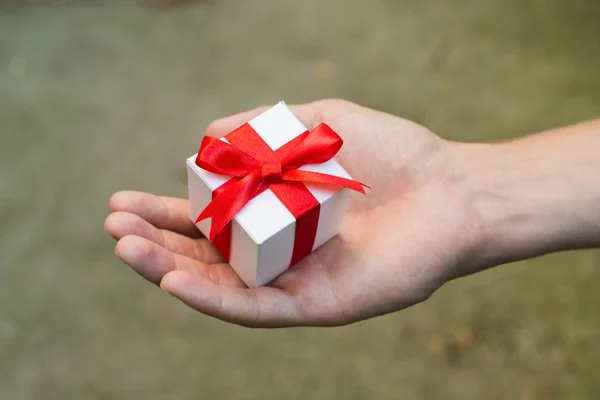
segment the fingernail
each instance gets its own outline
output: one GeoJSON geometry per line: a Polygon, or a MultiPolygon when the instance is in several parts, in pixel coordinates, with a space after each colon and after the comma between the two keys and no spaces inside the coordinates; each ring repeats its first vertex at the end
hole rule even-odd
{"type": "Polygon", "coordinates": [[[175,296],[164,288],[163,289],[162,285],[159,285],[160,288],[167,294],[171,297],[173,298],[177,298],[175,296]]]}
{"type": "Polygon", "coordinates": [[[162,285],[162,280],[159,284],[159,286],[161,289],[162,290],[165,292],[170,294],[162,285]]]}

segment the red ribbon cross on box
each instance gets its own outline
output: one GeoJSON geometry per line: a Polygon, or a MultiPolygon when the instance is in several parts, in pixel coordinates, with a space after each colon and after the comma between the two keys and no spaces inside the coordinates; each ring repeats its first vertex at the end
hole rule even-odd
{"type": "Polygon", "coordinates": [[[296,228],[292,258],[290,265],[293,265],[312,251],[317,231],[320,209],[320,203],[305,186],[303,182],[333,185],[365,193],[362,183],[349,179],[322,173],[299,170],[301,166],[308,164],[321,164],[333,158],[344,144],[342,140],[327,124],[320,124],[314,130],[303,133],[276,150],[271,149],[250,124],[246,123],[226,136],[228,143],[213,137],[205,136],[195,162],[200,167],[211,172],[232,176],[229,180],[212,192],[212,200],[197,218],[196,223],[208,218],[212,218],[209,238],[225,258],[229,262],[231,241],[231,222],[249,201],[267,189],[271,190],[296,219],[296,228]]]}

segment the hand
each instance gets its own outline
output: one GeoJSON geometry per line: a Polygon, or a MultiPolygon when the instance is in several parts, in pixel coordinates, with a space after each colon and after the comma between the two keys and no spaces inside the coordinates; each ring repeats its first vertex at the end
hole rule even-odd
{"type": "MultiPolygon", "coordinates": [[[[277,327],[303,325],[342,325],[403,309],[426,299],[447,280],[470,272],[459,267],[475,262],[474,255],[484,239],[484,228],[481,219],[456,181],[460,167],[460,145],[445,141],[415,123],[340,100],[327,100],[290,107],[309,130],[321,122],[329,124],[344,140],[344,146],[337,158],[354,178],[371,186],[366,196],[352,193],[349,209],[340,234],[265,287],[247,289],[231,268],[188,219],[188,201],[136,192],[121,192],[111,196],[110,205],[113,212],[105,221],[105,230],[119,241],[116,247],[117,256],[145,278],[200,312],[227,321],[251,327],[277,327]]],[[[213,122],[208,128],[207,135],[222,136],[265,110],[261,108],[213,122]]]]}

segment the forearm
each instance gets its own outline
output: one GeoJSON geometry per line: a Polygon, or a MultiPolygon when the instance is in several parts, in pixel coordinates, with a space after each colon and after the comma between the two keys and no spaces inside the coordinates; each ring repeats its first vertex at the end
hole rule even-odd
{"type": "MultiPolygon", "coordinates": [[[[466,145],[463,160],[472,165],[472,171],[464,173],[462,181],[477,215],[481,217],[484,238],[480,255],[482,267],[500,264],[558,251],[585,248],[600,247],[600,120],[597,120],[529,136],[506,143],[485,145],[466,145]]],[[[470,166],[464,165],[467,172],[470,166]]]]}

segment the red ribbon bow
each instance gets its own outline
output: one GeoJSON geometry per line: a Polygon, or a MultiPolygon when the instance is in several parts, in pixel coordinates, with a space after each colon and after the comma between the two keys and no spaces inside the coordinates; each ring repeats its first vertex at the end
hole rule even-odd
{"type": "MultiPolygon", "coordinates": [[[[277,150],[272,150],[249,124],[245,124],[225,137],[229,143],[205,135],[195,163],[204,170],[233,177],[213,192],[213,199],[197,218],[196,223],[208,218],[212,219],[211,228],[209,237],[212,242],[244,207],[248,202],[268,188],[275,194],[297,219],[308,214],[316,208],[316,220],[313,212],[310,223],[297,225],[296,244],[305,235],[313,236],[299,247],[295,244],[293,262],[312,251],[318,218],[318,202],[302,182],[325,184],[346,188],[365,193],[362,183],[349,179],[321,173],[299,170],[298,168],[307,164],[320,164],[332,159],[342,146],[343,140],[326,124],[320,124],[312,132],[306,131],[277,150]]],[[[228,247],[224,255],[227,259],[229,251],[228,247]]]]}

